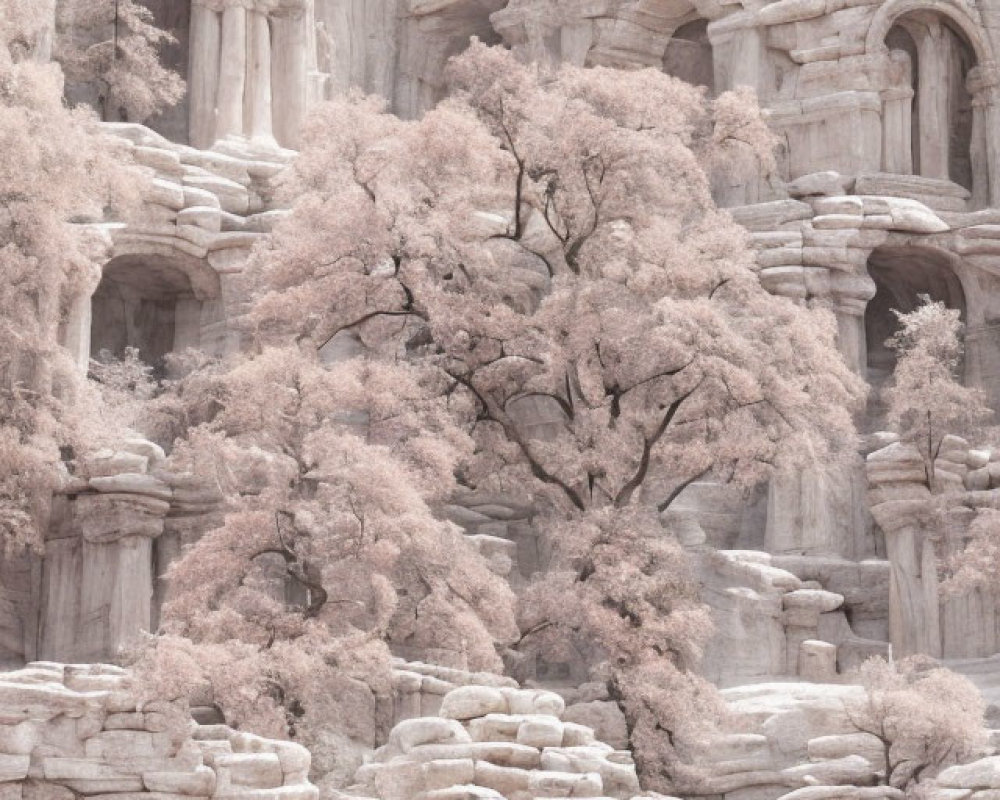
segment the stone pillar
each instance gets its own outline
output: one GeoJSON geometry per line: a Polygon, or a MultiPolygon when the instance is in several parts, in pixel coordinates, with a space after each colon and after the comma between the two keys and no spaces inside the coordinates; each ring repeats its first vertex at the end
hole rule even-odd
{"type": "MultiPolygon", "coordinates": [[[[128,536],[119,540],[114,547],[113,565],[114,571],[109,604],[109,647],[112,654],[121,647],[135,641],[141,632],[151,630],[153,589],[152,558],[152,539],[145,536],[128,536]]],[[[86,558],[86,546],[83,552],[86,558]]]]}
{"type": "Polygon", "coordinates": [[[220,58],[218,71],[217,116],[214,139],[218,140],[230,135],[242,135],[244,131],[244,95],[247,71],[247,10],[240,6],[227,6],[222,13],[220,58]]]}
{"type": "Polygon", "coordinates": [[[918,41],[919,74],[920,174],[925,177],[945,180],[949,179],[949,161],[948,90],[950,84],[949,75],[949,40],[940,22],[934,21],[928,23],[925,34],[918,41]]]}
{"type": "Polygon", "coordinates": [[[987,139],[988,124],[987,120],[988,112],[988,99],[980,95],[975,95],[972,102],[973,114],[970,153],[971,168],[973,184],[970,202],[972,208],[976,209],[983,208],[990,204],[990,185],[992,181],[989,165],[989,145],[987,139]]]}
{"type": "Polygon", "coordinates": [[[35,60],[44,63],[51,61],[56,27],[56,0],[34,0],[40,9],[40,16],[45,17],[45,23],[38,32],[36,42],[32,52],[35,60]]]}
{"type": "Polygon", "coordinates": [[[1000,127],[1000,75],[995,64],[982,64],[970,70],[966,80],[966,87],[973,100],[973,125],[971,147],[973,182],[973,207],[979,207],[1000,205],[1000,141],[995,133],[1000,127]]]}
{"type": "Polygon", "coordinates": [[[250,50],[248,80],[246,95],[246,117],[248,121],[248,135],[255,140],[272,140],[272,64],[270,24],[266,15],[259,11],[251,11],[249,15],[249,46],[250,50]]]}
{"type": "Polygon", "coordinates": [[[309,45],[308,17],[304,10],[300,9],[272,17],[273,35],[273,56],[271,65],[274,126],[274,137],[281,146],[293,148],[297,147],[307,104],[309,45]]]}
{"type": "Polygon", "coordinates": [[[889,627],[893,653],[900,657],[917,654],[941,657],[942,651],[936,553],[932,542],[921,527],[931,495],[924,484],[924,465],[919,453],[913,446],[896,443],[870,454],[866,462],[871,514],[885,535],[887,558],[890,564],[889,627]]]}
{"type": "Polygon", "coordinates": [[[63,345],[71,354],[74,361],[82,372],[86,372],[89,365],[91,336],[92,308],[90,294],[80,293],[70,303],[66,318],[63,339],[63,345]]]}
{"type": "Polygon", "coordinates": [[[189,135],[192,146],[203,149],[211,146],[215,139],[216,109],[220,62],[220,40],[221,34],[220,13],[196,1],[192,7],[189,79],[189,135]]]}
{"type": "Polygon", "coordinates": [[[892,85],[882,93],[883,105],[883,170],[888,173],[901,174],[913,174],[912,139],[912,104],[914,93],[912,86],[912,66],[909,55],[905,51],[895,50],[890,53],[890,68],[889,72],[892,85]]]}

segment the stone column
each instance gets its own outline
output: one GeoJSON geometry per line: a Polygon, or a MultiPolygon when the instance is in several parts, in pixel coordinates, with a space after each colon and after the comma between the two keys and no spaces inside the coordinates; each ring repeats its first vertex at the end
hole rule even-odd
{"type": "Polygon", "coordinates": [[[196,0],[192,6],[189,79],[189,135],[192,146],[203,149],[211,146],[215,139],[215,120],[220,64],[220,39],[221,35],[220,14],[196,0]]]}
{"type": "Polygon", "coordinates": [[[934,545],[921,526],[931,496],[924,483],[924,466],[918,450],[909,445],[894,444],[868,455],[866,462],[870,509],[876,523],[885,535],[887,559],[890,563],[889,629],[893,653],[900,657],[919,654],[941,657],[940,599],[938,595],[937,562],[934,545]]]}
{"type": "Polygon", "coordinates": [[[927,24],[926,32],[918,40],[919,87],[920,174],[925,177],[945,180],[949,179],[949,132],[948,128],[949,40],[940,22],[934,21],[927,24]]]}
{"type": "Polygon", "coordinates": [[[81,293],[72,299],[67,313],[63,339],[63,344],[70,353],[81,372],[86,373],[89,365],[91,337],[92,309],[91,298],[88,293],[81,293]]]}
{"type": "Polygon", "coordinates": [[[248,130],[251,139],[272,140],[272,69],[271,36],[269,20],[265,13],[252,10],[249,14],[249,56],[248,86],[246,91],[248,130]]]}
{"type": "Polygon", "coordinates": [[[247,71],[247,10],[239,6],[227,6],[222,13],[221,30],[221,43],[218,76],[217,109],[217,118],[214,139],[218,140],[230,135],[242,135],[244,131],[244,94],[247,71]]]}
{"type": "Polygon", "coordinates": [[[33,51],[33,56],[36,61],[46,63],[51,61],[56,27],[56,0],[34,0],[40,9],[39,16],[45,18],[45,23],[38,32],[36,41],[33,51]]]}
{"type": "Polygon", "coordinates": [[[912,86],[912,66],[909,55],[905,51],[895,50],[890,53],[890,68],[889,73],[892,85],[882,93],[883,105],[883,168],[885,172],[897,174],[913,174],[912,139],[912,104],[914,93],[912,86]]]}
{"type": "Polygon", "coordinates": [[[987,205],[1000,205],[1000,142],[995,134],[1000,124],[1000,75],[995,64],[982,64],[970,70],[966,80],[967,89],[972,97],[973,121],[971,152],[973,179],[973,197],[974,207],[983,207],[987,205]]]}
{"type": "Polygon", "coordinates": [[[304,9],[295,9],[271,18],[273,29],[273,56],[271,64],[274,125],[273,130],[277,142],[284,147],[297,148],[307,104],[309,45],[308,17],[304,9]]]}

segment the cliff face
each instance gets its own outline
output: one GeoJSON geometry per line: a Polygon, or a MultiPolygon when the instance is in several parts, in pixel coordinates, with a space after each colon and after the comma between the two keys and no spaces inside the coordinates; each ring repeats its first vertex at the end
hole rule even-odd
{"type": "Polygon", "coordinates": [[[143,701],[136,693],[127,672],[109,665],[71,666],[41,661],[18,671],[0,674],[0,794],[16,800],[59,800],[87,796],[134,798],[227,797],[236,800],[316,800],[319,790],[309,782],[310,754],[300,745],[266,739],[218,725],[189,725],[184,722],[185,708],[165,700],[143,701]]]}
{"type": "MultiPolygon", "coordinates": [[[[539,62],[658,68],[718,92],[746,84],[755,89],[782,144],[779,172],[764,179],[749,170],[715,186],[717,198],[749,232],[764,286],[778,294],[830,308],[837,315],[842,352],[850,365],[878,386],[893,362],[883,343],[893,328],[893,310],[910,310],[923,293],[961,310],[967,324],[965,377],[1000,401],[1000,80],[994,51],[995,7],[939,0],[779,0],[766,4],[711,0],[249,0],[150,0],[159,22],[174,28],[180,42],[167,56],[188,77],[188,99],[152,124],[163,136],[136,125],[112,126],[157,175],[145,222],[114,233],[98,294],[78,297],[65,340],[83,362],[98,343],[143,335],[163,353],[189,345],[222,354],[240,346],[231,324],[241,301],[236,285],[251,244],[284,214],[271,200],[271,181],[290,157],[308,106],[350,87],[382,94],[399,115],[416,117],[442,97],[446,60],[476,36],[539,62]],[[153,330],[128,333],[101,298],[111,284],[139,286],[139,300],[158,301],[167,321],[153,330]]],[[[978,597],[944,608],[933,591],[938,554],[890,519],[885,488],[905,489],[879,452],[849,470],[780,477],[749,503],[705,482],[688,489],[673,522],[701,563],[707,600],[717,612],[718,635],[710,650],[707,672],[723,684],[792,674],[827,679],[893,643],[897,654],[920,652],[955,658],[987,655],[997,646],[993,602],[978,597]]],[[[64,514],[53,525],[50,552],[40,564],[4,563],[3,644],[10,660],[105,656],[133,629],[155,622],[154,582],[181,543],[211,522],[214,500],[197,487],[113,456],[109,467],[65,488],[64,514]],[[85,652],[73,649],[81,612],[99,616],[120,606],[133,615],[85,652]],[[107,560],[124,587],[108,597],[88,590],[87,568],[107,560]],[[108,528],[95,540],[95,518],[108,528]]],[[[470,498],[451,512],[478,544],[513,561],[512,580],[535,569],[540,551],[528,512],[509,498],[470,498]]],[[[993,485],[992,472],[967,448],[956,456],[958,489],[981,492],[993,485]]],[[[542,665],[540,674],[575,674],[576,665],[542,665]]]]}

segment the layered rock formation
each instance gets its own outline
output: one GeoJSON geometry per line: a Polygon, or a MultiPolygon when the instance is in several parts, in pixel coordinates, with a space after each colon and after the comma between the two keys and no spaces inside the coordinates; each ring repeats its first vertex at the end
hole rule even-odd
{"type": "MultiPolygon", "coordinates": [[[[240,348],[234,322],[243,310],[239,279],[252,245],[288,212],[274,205],[275,180],[291,157],[308,105],[352,86],[381,94],[398,114],[417,117],[444,94],[444,63],[476,36],[539,62],[658,68],[718,92],[743,84],[755,89],[781,142],[780,167],[772,176],[741,172],[717,183],[716,197],[748,231],[762,283],[771,291],[836,313],[844,358],[877,389],[894,366],[884,341],[892,332],[895,310],[909,311],[923,292],[961,311],[967,324],[965,377],[1000,401],[1000,87],[995,52],[1000,6],[936,0],[778,0],[768,3],[709,0],[159,0],[150,3],[161,22],[177,25],[180,43],[170,56],[187,74],[190,94],[178,109],[151,123],[161,134],[139,125],[109,124],[153,179],[142,223],[108,229],[109,261],[72,306],[63,342],[84,366],[90,356],[134,345],[151,364],[189,346],[219,356],[240,348]]],[[[859,739],[841,714],[855,689],[826,685],[870,655],[921,653],[952,659],[990,693],[997,685],[995,663],[976,660],[1000,648],[995,601],[978,595],[943,602],[936,592],[941,551],[907,514],[925,496],[918,456],[877,435],[853,469],[781,476],[749,501],[706,482],[691,486],[666,521],[697,560],[717,630],[704,666],[751,732],[726,734],[705,755],[713,764],[713,779],[684,793],[747,800],[896,799],[894,791],[871,786],[882,768],[871,741],[859,739]],[[818,683],[770,683],[777,677],[818,683]]],[[[0,561],[0,658],[15,666],[34,659],[102,660],[141,629],[156,627],[160,576],[177,551],[217,522],[219,496],[193,476],[168,473],[157,446],[137,439],[106,453],[85,454],[57,498],[44,556],[0,561]]],[[[602,693],[573,688],[568,709],[546,694],[522,694],[513,680],[463,673],[452,652],[398,654],[435,663],[397,663],[394,737],[359,774],[357,791],[386,797],[627,796],[637,793],[624,746],[624,722],[602,693]],[[448,706],[476,696],[475,714],[448,706]]],[[[114,708],[81,687],[124,680],[117,674],[41,665],[0,683],[45,688],[52,700],[83,710],[25,719],[43,736],[26,752],[10,751],[13,794],[31,800],[37,781],[121,780],[103,791],[185,794],[142,773],[121,774],[91,740],[159,742],[144,710],[114,708]],[[71,777],[44,770],[48,758],[85,761],[71,777]]],[[[188,743],[191,787],[236,797],[310,797],[311,787],[292,781],[280,751],[213,726],[198,728],[188,743]]],[[[520,499],[468,495],[445,509],[494,568],[516,585],[545,566],[545,547],[520,499]]],[[[942,452],[938,471],[970,508],[993,502],[1000,485],[998,458],[953,440],[942,452]]],[[[1000,784],[991,761],[940,778],[941,800],[987,799],[1000,784]]],[[[577,685],[586,678],[579,663],[521,665],[519,677],[577,685]]],[[[544,427],[544,410],[525,409],[526,426],[544,427]]]]}
{"type": "Polygon", "coordinates": [[[130,677],[121,669],[107,665],[65,665],[48,662],[35,662],[18,671],[0,674],[0,796],[14,800],[69,800],[82,796],[128,800],[173,800],[177,798],[230,798],[234,800],[316,800],[319,791],[309,782],[310,754],[294,743],[269,740],[220,725],[200,726],[186,719],[184,707],[160,701],[143,701],[135,691],[130,677]]]}

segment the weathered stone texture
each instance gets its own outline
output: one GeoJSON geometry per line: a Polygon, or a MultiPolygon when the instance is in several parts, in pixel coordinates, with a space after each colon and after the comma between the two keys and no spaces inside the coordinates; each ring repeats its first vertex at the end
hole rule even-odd
{"type": "Polygon", "coordinates": [[[24,800],[84,796],[116,797],[120,800],[180,800],[184,798],[224,798],[240,800],[318,800],[318,790],[308,782],[309,752],[295,743],[274,741],[235,731],[222,725],[202,726],[186,721],[186,708],[157,702],[143,706],[131,689],[131,677],[122,669],[108,665],[65,665],[52,662],[35,662],[16,672],[0,673],[0,797],[24,800]]]}

